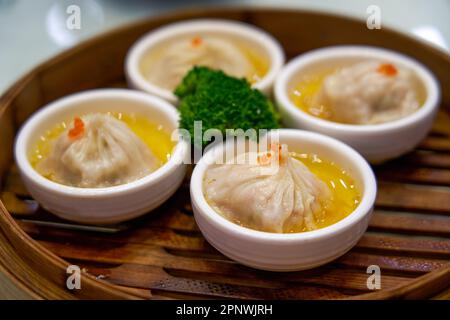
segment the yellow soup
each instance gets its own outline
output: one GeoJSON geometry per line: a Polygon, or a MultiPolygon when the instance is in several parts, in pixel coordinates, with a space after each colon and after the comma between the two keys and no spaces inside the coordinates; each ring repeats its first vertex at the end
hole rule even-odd
{"type": "MultiPolygon", "coordinates": [[[[223,39],[230,42],[239,50],[251,65],[251,69],[247,75],[245,76],[249,83],[253,84],[261,80],[268,72],[270,64],[269,59],[255,50],[247,43],[225,38],[223,39]]],[[[186,39],[180,38],[172,41],[165,45],[161,45],[145,54],[141,59],[139,67],[143,74],[153,73],[153,67],[161,58],[167,55],[168,48],[173,41],[181,41],[186,39]]],[[[202,66],[202,61],[196,61],[196,65],[202,66]]],[[[202,37],[193,37],[193,39],[202,39],[202,37]]],[[[175,88],[167,87],[167,89],[173,90],[175,88]]],[[[179,64],[174,66],[177,68],[180,68],[179,64]]],[[[171,65],[165,66],[170,69],[171,65]]],[[[166,73],[170,73],[169,69],[166,73]]]]}
{"type": "Polygon", "coordinates": [[[267,73],[269,68],[269,64],[268,61],[249,48],[243,45],[240,45],[239,47],[246,57],[249,60],[253,67],[252,73],[247,75],[247,80],[252,84],[253,84],[261,80],[267,73]]]}
{"type": "MultiPolygon", "coordinates": [[[[327,185],[330,191],[330,197],[326,199],[320,199],[319,212],[313,212],[314,216],[315,228],[312,230],[320,229],[331,225],[343,219],[352,213],[360,203],[361,195],[352,177],[344,170],[331,161],[328,161],[314,154],[290,152],[289,155],[293,158],[303,163],[317,178],[327,185]]],[[[262,231],[266,231],[246,222],[241,221],[238,216],[229,214],[228,209],[224,209],[209,198],[205,191],[205,196],[209,204],[223,216],[234,223],[244,227],[262,231]]],[[[295,226],[289,230],[284,229],[283,233],[295,233],[311,231],[306,224],[302,222],[301,225],[295,226]]],[[[205,181],[205,183],[213,183],[215,180],[205,181]]]]}
{"type": "Polygon", "coordinates": [[[326,77],[337,71],[338,70],[332,70],[318,74],[310,75],[306,77],[296,85],[294,89],[291,93],[290,97],[292,101],[297,107],[306,112],[314,116],[324,119],[329,120],[333,120],[333,115],[332,111],[329,107],[324,104],[316,105],[313,102],[314,98],[319,92],[326,77]]]}
{"type": "MultiPolygon", "coordinates": [[[[158,161],[158,167],[160,167],[170,159],[171,153],[175,143],[171,139],[170,135],[163,126],[154,124],[144,117],[137,116],[133,114],[113,113],[109,113],[126,124],[132,131],[138,137],[144,142],[158,161]]],[[[54,127],[46,131],[39,139],[29,154],[29,160],[32,166],[36,169],[38,164],[50,154],[54,142],[67,128],[69,123],[73,122],[73,118],[58,124],[54,127]]],[[[45,177],[51,179],[50,175],[45,177]]]]}
{"type": "MultiPolygon", "coordinates": [[[[340,68],[335,68],[320,73],[305,75],[302,80],[298,82],[291,92],[290,97],[291,101],[301,110],[316,117],[327,120],[337,122],[342,122],[333,113],[332,108],[328,105],[324,103],[314,103],[315,98],[319,92],[326,78],[340,70],[340,68]]],[[[423,87],[417,84],[416,91],[419,105],[423,105],[426,98],[426,94],[423,87]]]]}
{"type": "MultiPolygon", "coordinates": [[[[326,227],[340,221],[354,211],[360,202],[361,196],[359,191],[355,186],[354,181],[346,171],[340,168],[334,163],[323,159],[313,154],[296,153],[294,151],[291,156],[300,161],[314,174],[328,186],[332,194],[332,198],[324,204],[322,211],[315,213],[316,218],[316,224],[318,229],[326,227]]],[[[303,232],[308,230],[302,228],[289,231],[290,232],[303,232]]]]}

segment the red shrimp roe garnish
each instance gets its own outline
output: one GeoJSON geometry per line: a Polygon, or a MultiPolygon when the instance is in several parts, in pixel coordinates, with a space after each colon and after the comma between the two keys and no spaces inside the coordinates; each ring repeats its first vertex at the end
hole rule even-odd
{"type": "Polygon", "coordinates": [[[277,143],[274,143],[270,145],[271,149],[274,153],[278,155],[278,161],[281,163],[283,159],[282,156],[282,148],[281,144],[277,143]]]}
{"type": "Polygon", "coordinates": [[[280,164],[284,160],[282,157],[282,152],[281,154],[282,146],[278,143],[274,143],[270,144],[270,151],[264,153],[260,155],[258,155],[258,163],[261,165],[267,165],[271,163],[272,159],[272,155],[274,155],[278,157],[278,161],[280,164]]]}
{"type": "Polygon", "coordinates": [[[85,128],[84,123],[81,118],[77,117],[75,118],[74,119],[74,124],[73,128],[69,130],[68,135],[68,137],[72,139],[76,139],[80,137],[84,134],[84,130],[85,128]]]}
{"type": "Polygon", "coordinates": [[[261,165],[266,165],[270,164],[272,155],[271,152],[268,152],[261,155],[258,155],[258,163],[261,165]]]}
{"type": "Polygon", "coordinates": [[[203,42],[202,38],[200,37],[194,37],[191,42],[191,44],[195,47],[196,47],[200,46],[203,42]]]}
{"type": "Polygon", "coordinates": [[[395,76],[397,73],[397,69],[394,65],[387,63],[385,64],[381,64],[377,69],[378,72],[384,74],[382,75],[391,76],[395,76]]]}

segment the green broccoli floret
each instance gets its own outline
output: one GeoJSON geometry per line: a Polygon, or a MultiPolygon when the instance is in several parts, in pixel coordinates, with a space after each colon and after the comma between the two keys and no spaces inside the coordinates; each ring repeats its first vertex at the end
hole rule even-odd
{"type": "MultiPolygon", "coordinates": [[[[251,88],[250,84],[244,79],[239,79],[226,75],[224,72],[210,69],[206,67],[193,67],[185,76],[181,83],[176,88],[174,93],[180,99],[179,110],[181,114],[180,127],[189,131],[191,137],[194,137],[194,121],[202,121],[202,133],[208,129],[213,128],[219,129],[225,137],[225,129],[242,129],[245,131],[252,128],[257,131],[260,129],[274,129],[279,127],[279,118],[272,103],[260,91],[251,88]]],[[[210,142],[206,141],[202,141],[202,146],[205,146],[210,142]]],[[[198,147],[199,143],[195,142],[198,147]]]]}

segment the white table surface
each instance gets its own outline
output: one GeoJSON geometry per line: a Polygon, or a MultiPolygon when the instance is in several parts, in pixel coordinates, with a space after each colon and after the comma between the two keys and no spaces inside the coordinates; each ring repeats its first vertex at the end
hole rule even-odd
{"type": "Polygon", "coordinates": [[[374,4],[380,7],[382,26],[394,27],[401,31],[430,40],[447,52],[450,45],[450,0],[314,0],[260,0],[228,1],[212,0],[194,1],[172,0],[167,1],[141,0],[36,0],[0,0],[0,93],[7,89],[15,80],[32,67],[82,40],[99,33],[137,19],[187,7],[212,6],[220,4],[233,5],[239,4],[265,6],[275,6],[287,8],[299,8],[327,11],[367,19],[366,9],[370,5],[374,4]],[[67,8],[71,4],[79,5],[81,12],[81,30],[70,30],[66,28],[67,8]]]}

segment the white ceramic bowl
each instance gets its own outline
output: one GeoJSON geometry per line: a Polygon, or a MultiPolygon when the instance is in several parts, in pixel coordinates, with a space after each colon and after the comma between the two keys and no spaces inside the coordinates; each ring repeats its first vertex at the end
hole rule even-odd
{"type": "Polygon", "coordinates": [[[164,100],[136,91],[121,89],[100,89],[74,94],[51,103],[38,111],[28,119],[21,129],[15,144],[15,158],[23,180],[32,197],[38,201],[45,209],[63,218],[83,223],[97,224],[114,223],[130,219],[141,215],[159,206],[173,194],[179,186],[184,178],[186,169],[183,160],[187,153],[187,143],[180,140],[175,146],[171,159],[158,169],[145,177],[129,183],[112,187],[98,188],[81,188],[68,186],[56,183],[41,176],[31,165],[28,158],[30,150],[42,134],[50,128],[63,121],[83,114],[95,112],[115,112],[134,113],[148,118],[154,123],[163,125],[168,131],[175,130],[178,125],[178,112],[174,107],[164,100]]]}
{"type": "Polygon", "coordinates": [[[204,175],[209,166],[229,148],[234,147],[230,144],[215,146],[206,153],[196,166],[192,174],[190,190],[193,209],[196,221],[201,231],[209,243],[226,256],[243,264],[255,268],[274,271],[290,271],[308,269],[324,264],[342,255],[355,245],[366,229],[372,212],[376,194],[376,181],[369,165],[356,151],[335,139],[316,133],[292,129],[280,129],[279,134],[279,142],[288,144],[291,151],[299,151],[309,153],[315,153],[324,158],[333,161],[348,172],[355,181],[355,185],[361,192],[361,201],[355,211],[340,221],[330,226],[310,232],[283,234],[263,232],[240,226],[226,219],[214,210],[207,202],[203,193],[203,185],[204,175]]]}
{"type": "Polygon", "coordinates": [[[283,65],[285,60],[283,51],[277,40],[263,30],[250,25],[229,20],[204,19],[179,22],[171,24],[157,29],[145,35],[135,43],[129,51],[125,64],[125,72],[129,86],[139,90],[145,91],[158,96],[172,103],[177,103],[177,97],[169,90],[156,86],[145,79],[139,67],[142,58],[146,54],[153,48],[168,40],[181,36],[190,35],[195,36],[199,34],[213,34],[222,35],[242,40],[267,57],[270,64],[267,74],[259,81],[252,86],[267,94],[271,93],[274,81],[276,76],[283,65]]]}
{"type": "Polygon", "coordinates": [[[275,86],[275,98],[284,123],[290,127],[319,132],[336,138],[348,144],[357,150],[368,160],[373,163],[379,163],[399,156],[413,149],[427,134],[430,130],[439,105],[440,93],[438,82],[428,69],[418,62],[406,56],[387,50],[373,47],[359,46],[339,46],[315,50],[299,56],[285,66],[277,78],[275,86]],[[380,124],[366,125],[355,125],[338,123],[321,119],[309,114],[295,106],[289,96],[301,77],[318,72],[364,60],[369,58],[373,58],[391,62],[410,69],[416,74],[426,93],[426,101],[417,111],[403,118],[393,121],[380,124]]]}

